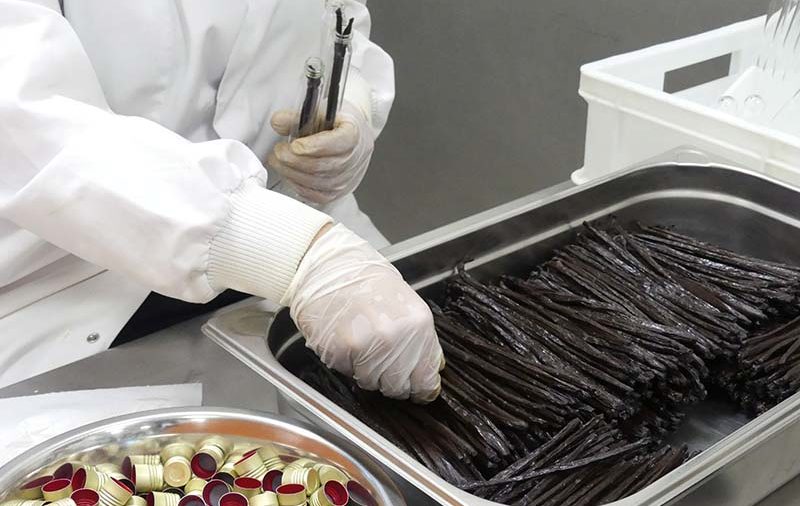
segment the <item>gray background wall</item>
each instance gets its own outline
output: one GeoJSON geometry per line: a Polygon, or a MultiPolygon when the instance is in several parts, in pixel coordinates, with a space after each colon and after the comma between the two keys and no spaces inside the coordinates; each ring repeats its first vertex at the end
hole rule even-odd
{"type": "Polygon", "coordinates": [[[370,0],[374,39],[395,58],[398,95],[387,128],[379,140],[369,173],[357,193],[362,207],[392,241],[398,241],[567,179],[570,173],[582,165],[586,106],[577,94],[580,64],[715,28],[765,13],[768,0],[370,0]]]}

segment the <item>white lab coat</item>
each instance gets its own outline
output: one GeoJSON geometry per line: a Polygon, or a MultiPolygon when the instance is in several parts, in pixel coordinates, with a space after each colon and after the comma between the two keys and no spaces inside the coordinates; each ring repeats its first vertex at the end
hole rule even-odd
{"type": "MultiPolygon", "coordinates": [[[[247,267],[252,264],[281,265],[276,255],[258,258],[246,224],[282,215],[258,244],[269,244],[269,234],[298,234],[297,251],[285,252],[296,257],[316,218],[310,214],[306,222],[291,223],[302,211],[262,188],[242,192],[251,182],[275,188],[281,181],[271,173],[268,179],[260,163],[279,139],[268,125],[273,111],[294,105],[305,58],[318,52],[324,0],[66,0],[63,18],[56,0],[0,0],[0,263],[0,387],[106,349],[151,290],[198,303],[212,299],[220,290],[207,271],[255,276],[247,267]],[[233,232],[227,229],[237,201],[256,201],[233,232]],[[232,267],[240,248],[252,256],[232,267]]],[[[357,19],[353,63],[347,94],[369,117],[377,135],[385,124],[394,94],[392,58],[368,40],[369,17],[365,6],[353,0],[346,6],[357,19]]],[[[385,241],[349,195],[324,210],[379,246],[385,241]]]]}

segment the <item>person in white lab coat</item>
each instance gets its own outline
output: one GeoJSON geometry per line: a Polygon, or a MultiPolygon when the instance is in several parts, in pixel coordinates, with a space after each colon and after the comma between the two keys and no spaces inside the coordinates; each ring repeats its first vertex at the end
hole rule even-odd
{"type": "Polygon", "coordinates": [[[392,58],[370,41],[367,6],[354,0],[345,1],[348,14],[356,17],[352,64],[340,123],[331,131],[288,144],[284,141],[294,101],[305,58],[318,53],[324,14],[324,0],[63,0],[0,0],[0,349],[0,387],[106,349],[150,291],[192,302],[207,302],[228,287],[287,305],[310,345],[328,365],[353,376],[362,386],[394,397],[428,401],[437,396],[442,355],[428,308],[384,258],[345,225],[380,247],[386,242],[358,208],[352,193],[366,171],[375,138],[385,124],[394,94],[392,58]],[[322,208],[317,210],[270,189],[288,188],[322,208]]]}

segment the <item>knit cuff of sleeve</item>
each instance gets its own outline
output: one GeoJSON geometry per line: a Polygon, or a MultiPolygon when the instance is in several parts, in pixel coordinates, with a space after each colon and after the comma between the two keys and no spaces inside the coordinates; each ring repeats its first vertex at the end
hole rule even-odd
{"type": "Polygon", "coordinates": [[[282,299],[305,253],[321,228],[332,221],[331,217],[284,195],[263,188],[254,180],[249,180],[230,195],[230,212],[225,222],[210,244],[209,261],[207,272],[209,282],[212,288],[219,291],[229,288],[265,298],[276,303],[282,299]]]}

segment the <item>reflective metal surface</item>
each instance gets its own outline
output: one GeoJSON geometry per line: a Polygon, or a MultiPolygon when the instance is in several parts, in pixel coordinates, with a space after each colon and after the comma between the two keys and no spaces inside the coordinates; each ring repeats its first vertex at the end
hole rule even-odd
{"type": "MultiPolygon", "coordinates": [[[[401,272],[426,297],[436,299],[442,296],[442,282],[462,260],[475,277],[490,280],[501,274],[522,274],[548,257],[554,249],[568,242],[583,221],[612,216],[625,223],[638,221],[676,226],[679,231],[758,257],[800,264],[800,194],[793,188],[748,172],[728,167],[667,164],[634,170],[579,188],[566,183],[395,245],[386,252],[401,272]]],[[[686,426],[674,437],[706,451],[636,495],[617,502],[615,506],[699,504],[737,506],[753,505],[800,472],[800,457],[795,456],[800,440],[800,394],[751,422],[719,398],[693,411],[686,426]]],[[[349,414],[306,385],[293,374],[302,364],[296,359],[303,343],[285,312],[271,319],[265,346],[265,314],[254,305],[247,310],[232,311],[209,322],[204,329],[209,336],[279,388],[284,409],[293,409],[322,426],[331,427],[443,505],[493,504],[452,487],[349,414]]]]}
{"type": "Polygon", "coordinates": [[[224,435],[237,442],[259,444],[269,442],[276,443],[290,454],[296,456],[310,456],[337,465],[370,490],[381,504],[387,506],[406,505],[392,480],[368,456],[339,437],[283,417],[248,411],[217,408],[178,408],[151,411],[114,418],[77,429],[41,444],[0,468],[0,502],[26,481],[69,460],[78,460],[91,464],[120,460],[129,452],[154,453],[161,444],[177,438],[192,440],[211,434],[224,435]]]}

